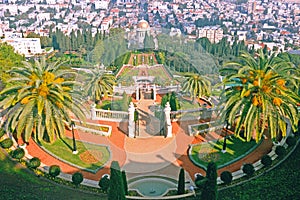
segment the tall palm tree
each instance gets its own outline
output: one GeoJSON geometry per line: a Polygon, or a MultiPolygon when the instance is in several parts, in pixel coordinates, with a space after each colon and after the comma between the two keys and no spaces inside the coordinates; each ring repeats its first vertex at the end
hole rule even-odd
{"type": "Polygon", "coordinates": [[[273,54],[269,57],[261,50],[253,57],[247,53],[242,53],[239,57],[240,60],[226,63],[225,67],[222,71],[227,74],[223,82],[225,89],[223,98],[224,104],[222,115],[223,120],[235,125],[235,134],[239,136],[242,129],[248,142],[253,137],[259,142],[265,130],[268,130],[273,140],[280,134],[285,137],[286,131],[286,120],[289,120],[295,132],[298,120],[297,115],[297,103],[300,99],[298,95],[294,92],[294,88],[299,86],[297,84],[296,69],[292,63],[273,54]]]}
{"type": "Polygon", "coordinates": [[[103,100],[102,99],[102,98],[108,95],[113,93],[113,86],[115,85],[116,81],[115,77],[111,74],[109,74],[104,70],[99,69],[101,68],[96,68],[89,70],[89,74],[87,82],[88,82],[85,86],[85,88],[84,88],[88,95],[92,97],[92,98],[95,102],[103,100]]]}
{"type": "Polygon", "coordinates": [[[45,140],[51,142],[55,139],[64,135],[65,129],[65,122],[71,123],[70,114],[74,114],[78,118],[83,120],[85,116],[83,111],[80,107],[81,103],[78,99],[78,94],[71,88],[77,83],[69,78],[75,75],[73,70],[63,69],[59,63],[55,63],[47,64],[44,57],[41,61],[37,61],[33,64],[24,61],[24,67],[16,67],[11,70],[12,77],[9,81],[11,86],[7,87],[0,93],[2,97],[0,103],[0,108],[2,108],[6,119],[6,128],[10,131],[16,133],[17,138],[22,137],[26,143],[33,133],[38,140],[44,139],[45,140]]]}
{"type": "Polygon", "coordinates": [[[197,97],[198,98],[205,96],[210,96],[211,92],[211,84],[209,80],[205,77],[201,75],[197,74],[186,74],[186,80],[183,84],[182,90],[189,93],[193,99],[194,101],[197,97]]]}

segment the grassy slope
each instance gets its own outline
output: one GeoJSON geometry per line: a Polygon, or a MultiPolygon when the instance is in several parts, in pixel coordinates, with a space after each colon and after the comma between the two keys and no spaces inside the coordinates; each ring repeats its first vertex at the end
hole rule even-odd
{"type": "Polygon", "coordinates": [[[55,184],[43,178],[39,178],[29,172],[29,171],[19,164],[17,164],[6,157],[1,148],[0,150],[0,199],[10,200],[21,199],[39,200],[42,199],[84,199],[88,200],[97,199],[105,199],[102,195],[92,194],[86,193],[78,190],[63,186],[55,184]]]}
{"type": "Polygon", "coordinates": [[[248,182],[244,184],[219,193],[219,200],[231,200],[235,199],[242,200],[258,200],[262,199],[267,200],[299,199],[300,195],[300,161],[300,146],[299,144],[295,151],[287,160],[278,167],[264,175],[255,180],[248,182]]]}
{"type": "MultiPolygon", "coordinates": [[[[257,200],[262,199],[267,200],[298,199],[300,195],[300,172],[299,168],[300,164],[300,144],[288,160],[272,171],[255,180],[219,193],[219,200],[257,200]]],[[[7,159],[0,149],[0,189],[1,199],[63,199],[88,199],[106,199],[100,196],[86,193],[61,186],[52,183],[36,177],[28,173],[28,171],[21,169],[13,162],[7,159]]]]}

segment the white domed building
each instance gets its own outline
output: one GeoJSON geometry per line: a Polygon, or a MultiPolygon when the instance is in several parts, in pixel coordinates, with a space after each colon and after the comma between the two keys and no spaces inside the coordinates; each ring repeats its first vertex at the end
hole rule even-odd
{"type": "Polygon", "coordinates": [[[144,42],[146,35],[150,36],[150,31],[151,29],[149,23],[145,20],[140,20],[137,24],[136,28],[133,31],[129,32],[127,37],[128,37],[129,42],[128,47],[131,48],[135,48],[140,49],[144,48],[144,42]]]}
{"type": "Polygon", "coordinates": [[[145,20],[140,20],[137,25],[137,30],[136,28],[137,34],[137,40],[140,47],[140,43],[141,44],[143,45],[146,34],[150,35],[150,28],[149,23],[145,20]]]}

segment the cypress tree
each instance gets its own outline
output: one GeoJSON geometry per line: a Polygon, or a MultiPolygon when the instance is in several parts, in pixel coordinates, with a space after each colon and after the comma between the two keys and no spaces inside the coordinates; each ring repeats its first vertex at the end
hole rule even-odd
{"type": "Polygon", "coordinates": [[[212,200],[216,200],[217,198],[217,167],[215,163],[214,162],[210,162],[208,165],[206,173],[206,181],[203,188],[201,195],[201,199],[212,200]]]}
{"type": "Polygon", "coordinates": [[[185,175],[183,167],[182,169],[181,167],[179,175],[178,186],[177,193],[178,195],[186,193],[185,192],[185,175]]]}
{"type": "Polygon", "coordinates": [[[124,186],[122,176],[120,169],[119,163],[116,161],[112,161],[110,169],[110,185],[108,191],[108,200],[126,200],[125,195],[124,186]]]}
{"type": "Polygon", "coordinates": [[[124,187],[125,195],[128,195],[128,187],[126,173],[125,171],[122,171],[122,175],[123,183],[124,187]]]}

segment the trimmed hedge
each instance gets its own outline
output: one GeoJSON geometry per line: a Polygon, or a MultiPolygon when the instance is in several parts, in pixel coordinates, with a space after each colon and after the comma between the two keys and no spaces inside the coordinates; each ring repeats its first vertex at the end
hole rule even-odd
{"type": "Polygon", "coordinates": [[[221,180],[226,184],[230,183],[232,181],[233,177],[231,172],[227,171],[223,171],[220,176],[221,180]]]}
{"type": "Polygon", "coordinates": [[[98,184],[101,189],[105,192],[107,192],[109,187],[110,180],[108,176],[106,175],[104,176],[100,179],[98,184]]]}
{"type": "Polygon", "coordinates": [[[287,136],[286,142],[290,148],[290,146],[294,146],[295,145],[297,141],[295,137],[291,136],[289,136],[288,138],[287,136]]]}
{"type": "Polygon", "coordinates": [[[0,128],[0,138],[2,138],[5,134],[5,130],[2,128],[0,128]]]}
{"type": "Polygon", "coordinates": [[[254,174],[255,170],[253,164],[247,163],[248,164],[244,164],[242,168],[242,171],[248,176],[252,176],[254,174]]]}
{"type": "Polygon", "coordinates": [[[72,181],[77,187],[81,182],[82,184],[83,178],[83,177],[82,173],[78,172],[77,172],[73,174],[72,177],[72,181]]]}
{"type": "Polygon", "coordinates": [[[40,159],[36,157],[31,158],[28,162],[27,165],[29,168],[35,169],[39,167],[41,163],[40,159]]]}
{"type": "Polygon", "coordinates": [[[59,175],[61,171],[59,166],[57,165],[52,165],[51,167],[50,165],[49,171],[49,175],[54,178],[55,177],[59,175]]]}
{"type": "Polygon", "coordinates": [[[11,152],[11,156],[16,159],[20,160],[21,159],[25,156],[25,152],[24,149],[20,148],[18,148],[16,149],[11,152]]]}
{"type": "Polygon", "coordinates": [[[270,156],[268,155],[264,155],[263,157],[262,155],[261,162],[265,167],[268,167],[272,165],[272,160],[270,156]]]}
{"type": "Polygon", "coordinates": [[[7,138],[2,141],[1,142],[1,147],[7,149],[11,147],[12,147],[13,143],[13,141],[9,138],[7,138]]]}
{"type": "Polygon", "coordinates": [[[277,154],[279,158],[281,158],[285,156],[286,154],[286,149],[282,146],[277,146],[275,150],[276,156],[277,154]]]}

